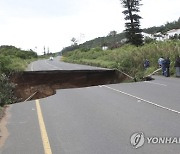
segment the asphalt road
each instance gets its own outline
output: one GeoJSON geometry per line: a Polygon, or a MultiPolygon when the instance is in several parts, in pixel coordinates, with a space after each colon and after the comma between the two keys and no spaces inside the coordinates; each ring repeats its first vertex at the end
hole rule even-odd
{"type": "MultiPolygon", "coordinates": [[[[148,82],[127,83],[71,89],[58,90],[56,95],[36,101],[31,101],[24,103],[20,103],[12,105],[8,108],[8,113],[9,115],[7,127],[9,132],[9,136],[0,151],[3,154],[42,154],[46,152],[48,154],[52,153],[55,154],[158,154],[180,154],[180,144],[177,140],[173,143],[156,143],[158,137],[175,138],[179,139],[180,135],[180,97],[179,93],[180,89],[180,79],[155,76],[155,80],[148,82]],[[137,149],[131,145],[130,140],[132,134],[137,132],[144,132],[145,144],[137,149]],[[153,142],[148,143],[147,137],[154,137],[153,142]]],[[[34,62],[29,68],[33,70],[49,70],[57,68],[62,69],[88,69],[87,68],[93,69],[92,67],[79,65],[74,65],[56,61],[43,61],[34,62]]],[[[142,137],[140,142],[135,142],[139,145],[144,142],[142,137]]]]}
{"type": "Polygon", "coordinates": [[[36,61],[32,63],[28,66],[27,71],[32,71],[47,70],[78,70],[87,69],[91,70],[98,69],[103,69],[105,68],[94,67],[86,65],[73,64],[67,63],[60,61],[61,57],[57,56],[59,57],[54,58],[54,60],[50,61],[52,60],[42,60],[36,61]]]}

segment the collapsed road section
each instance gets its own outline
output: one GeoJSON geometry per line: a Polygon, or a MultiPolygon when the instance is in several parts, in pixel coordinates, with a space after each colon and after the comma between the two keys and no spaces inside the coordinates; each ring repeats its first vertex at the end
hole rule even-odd
{"type": "Polygon", "coordinates": [[[13,74],[10,78],[12,83],[13,82],[16,86],[15,85],[15,90],[14,92],[19,101],[23,101],[28,99],[26,98],[32,99],[30,100],[37,99],[47,97],[55,94],[57,89],[76,88],[84,87],[101,85],[108,84],[113,84],[122,82],[127,79],[127,76],[120,72],[116,70],[55,70],[53,71],[29,71],[17,73],[13,74]]]}

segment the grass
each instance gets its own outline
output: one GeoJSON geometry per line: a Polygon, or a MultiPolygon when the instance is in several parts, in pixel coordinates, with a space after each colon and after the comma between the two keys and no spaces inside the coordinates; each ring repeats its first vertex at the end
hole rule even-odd
{"type": "Polygon", "coordinates": [[[0,46],[0,107],[2,107],[7,104],[11,104],[15,102],[16,100],[13,91],[15,87],[15,85],[14,84],[10,82],[9,77],[13,72],[17,72],[24,71],[29,63],[33,61],[38,58],[36,53],[32,51],[24,51],[15,47],[11,46],[0,46]]]}
{"type": "Polygon", "coordinates": [[[171,75],[174,75],[175,71],[174,67],[175,57],[180,54],[180,41],[178,40],[170,40],[172,41],[167,41],[161,42],[161,41],[143,45],[144,46],[137,47],[130,45],[125,45],[119,48],[112,50],[108,50],[104,51],[99,48],[91,49],[87,51],[87,50],[76,49],[75,51],[69,52],[63,55],[64,56],[63,60],[66,62],[84,64],[95,66],[110,68],[114,69],[118,69],[125,72],[130,75],[137,78],[140,78],[147,75],[151,73],[158,68],[158,64],[157,62],[158,60],[161,56],[166,57],[170,57],[171,62],[171,66],[170,71],[171,75]],[[150,67],[146,71],[143,66],[143,61],[147,58],[150,62],[150,67]]]}
{"type": "Polygon", "coordinates": [[[22,59],[17,57],[9,56],[0,56],[0,63],[1,61],[0,68],[0,73],[8,73],[17,72],[24,71],[27,67],[28,64],[35,60],[34,58],[30,59],[22,59]]]}

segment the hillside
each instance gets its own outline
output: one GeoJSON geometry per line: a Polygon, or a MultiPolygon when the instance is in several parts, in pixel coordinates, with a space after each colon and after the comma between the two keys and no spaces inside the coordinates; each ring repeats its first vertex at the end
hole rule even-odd
{"type": "Polygon", "coordinates": [[[73,51],[73,50],[81,48],[85,49],[96,48],[96,47],[109,46],[111,48],[113,48],[114,45],[118,46],[121,42],[121,40],[125,39],[125,35],[124,33],[120,33],[120,34],[113,35],[109,35],[105,37],[99,37],[89,41],[86,41],[85,43],[73,46],[74,45],[66,47],[60,52],[64,53],[69,51],[73,51]]]}
{"type": "Polygon", "coordinates": [[[33,58],[37,58],[37,53],[31,50],[29,51],[25,51],[20,49],[13,46],[0,46],[0,73],[8,73],[8,72],[24,70],[26,67],[28,62],[33,58]]]}
{"type": "MultiPolygon", "coordinates": [[[[92,40],[86,42],[82,44],[69,46],[64,48],[61,52],[63,53],[75,50],[76,49],[82,49],[87,50],[93,48],[101,47],[103,46],[107,46],[111,49],[116,48],[121,46],[123,42],[123,39],[125,39],[125,35],[123,32],[115,35],[108,35],[105,37],[99,37],[92,40]]],[[[143,32],[150,34],[155,34],[159,32],[161,32],[163,34],[170,30],[175,29],[180,29],[180,17],[177,21],[169,22],[164,25],[151,27],[143,29],[143,32]]]]}
{"type": "Polygon", "coordinates": [[[149,43],[139,47],[132,46],[127,44],[119,48],[111,50],[108,50],[104,51],[99,48],[90,49],[89,51],[85,51],[81,49],[78,49],[72,52],[67,52],[64,56],[64,61],[74,63],[86,64],[96,66],[109,68],[114,69],[118,69],[132,76],[137,78],[141,78],[151,73],[157,69],[158,67],[158,62],[157,64],[158,59],[162,56],[166,57],[170,57],[171,63],[171,67],[170,71],[172,76],[175,73],[174,66],[175,59],[177,55],[180,55],[180,40],[169,40],[167,41],[160,41],[149,43]],[[143,63],[146,58],[150,61],[150,66],[147,70],[143,68],[143,63]]]}
{"type": "Polygon", "coordinates": [[[165,25],[159,26],[156,27],[156,26],[148,28],[143,29],[143,32],[151,34],[154,34],[160,32],[163,34],[170,30],[175,29],[179,29],[180,27],[180,17],[177,21],[169,22],[168,21],[165,25]]]}

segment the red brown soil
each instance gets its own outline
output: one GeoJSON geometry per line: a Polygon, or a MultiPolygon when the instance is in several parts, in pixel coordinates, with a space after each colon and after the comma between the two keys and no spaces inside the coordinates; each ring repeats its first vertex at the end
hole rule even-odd
{"type": "Polygon", "coordinates": [[[25,100],[34,93],[36,92],[36,94],[31,98],[33,99],[37,99],[42,98],[53,95],[55,94],[57,89],[75,88],[91,86],[94,86],[106,84],[111,84],[123,82],[127,77],[123,74],[115,70],[59,70],[61,71],[56,70],[54,71],[35,71],[16,73],[11,76],[11,81],[16,84],[15,93],[15,94],[19,99],[20,97],[20,101],[24,101],[25,100]]]}

